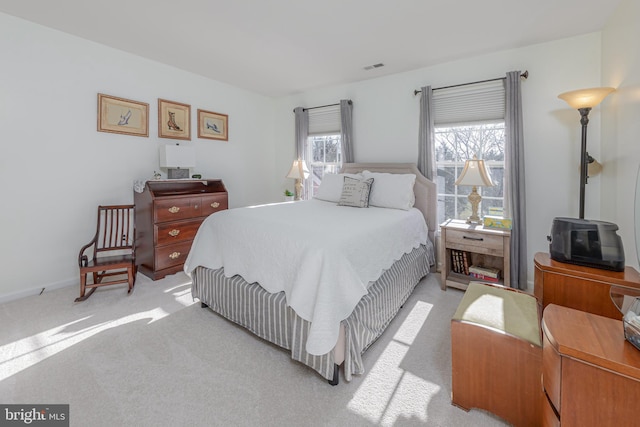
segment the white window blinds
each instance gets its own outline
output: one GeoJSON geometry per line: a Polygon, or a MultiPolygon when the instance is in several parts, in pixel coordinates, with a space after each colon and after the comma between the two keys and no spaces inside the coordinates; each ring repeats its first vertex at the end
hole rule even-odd
{"type": "Polygon", "coordinates": [[[436,126],[490,121],[495,120],[504,120],[505,114],[505,79],[498,80],[455,87],[433,90],[433,100],[434,122],[436,126]]]}
{"type": "Polygon", "coordinates": [[[330,106],[310,109],[308,110],[309,122],[308,131],[309,135],[327,135],[340,133],[341,127],[340,105],[336,105],[334,106],[330,106]]]}

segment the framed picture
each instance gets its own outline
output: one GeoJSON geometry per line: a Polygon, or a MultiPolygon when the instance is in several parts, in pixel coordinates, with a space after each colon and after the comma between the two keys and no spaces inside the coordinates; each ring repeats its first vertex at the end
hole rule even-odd
{"type": "Polygon", "coordinates": [[[161,138],[166,138],[186,140],[191,140],[190,123],[190,105],[175,102],[162,99],[158,99],[158,136],[161,138]]]}
{"type": "Polygon", "coordinates": [[[98,117],[97,130],[101,132],[106,132],[148,137],[149,111],[149,104],[98,93],[98,117]]]}
{"type": "Polygon", "coordinates": [[[204,138],[228,141],[228,115],[198,109],[198,138],[204,138]]]}

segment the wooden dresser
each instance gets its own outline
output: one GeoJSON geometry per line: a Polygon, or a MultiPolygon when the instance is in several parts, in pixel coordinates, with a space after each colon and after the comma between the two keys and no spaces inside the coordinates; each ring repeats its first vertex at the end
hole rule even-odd
{"type": "Polygon", "coordinates": [[[210,214],[228,208],[228,195],[222,180],[158,180],[156,181],[147,181],[142,192],[134,192],[136,227],[136,263],[140,272],[155,280],[177,272],[181,270],[191,247],[192,242],[201,223],[210,214]]]}
{"type": "Polygon", "coordinates": [[[610,298],[610,288],[613,286],[631,291],[640,291],[640,274],[634,268],[627,266],[623,272],[617,272],[565,263],[552,260],[548,253],[539,252],[534,255],[534,293],[537,299],[542,302],[543,309],[550,304],[560,305],[620,320],[622,319],[622,315],[610,298]]]}
{"type": "Polygon", "coordinates": [[[586,426],[611,427],[638,425],[638,403],[640,399],[640,351],[624,339],[622,321],[551,304],[544,310],[542,324],[543,331],[542,382],[546,397],[543,403],[543,426],[582,427],[586,426]]]}

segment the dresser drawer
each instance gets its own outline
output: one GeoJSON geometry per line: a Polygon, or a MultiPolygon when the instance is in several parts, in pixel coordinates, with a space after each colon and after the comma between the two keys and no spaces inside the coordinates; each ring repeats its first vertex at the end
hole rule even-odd
{"type": "Polygon", "coordinates": [[[158,247],[155,250],[155,266],[156,270],[161,270],[170,267],[182,264],[185,262],[193,241],[184,242],[166,246],[158,247]]]}
{"type": "Polygon", "coordinates": [[[206,216],[218,211],[228,209],[228,197],[225,195],[209,195],[207,196],[202,196],[201,201],[201,207],[200,209],[201,215],[206,216]]]}
{"type": "Polygon", "coordinates": [[[159,200],[154,202],[154,222],[156,223],[172,221],[192,218],[200,216],[200,197],[196,197],[190,198],[186,197],[184,198],[175,198],[168,200],[159,200]]]}
{"type": "Polygon", "coordinates": [[[162,223],[155,226],[156,232],[156,241],[159,246],[193,240],[202,222],[201,218],[193,220],[179,221],[174,222],[162,223]]]}
{"type": "Polygon", "coordinates": [[[471,250],[474,252],[497,256],[503,256],[503,237],[488,234],[467,232],[459,230],[454,230],[448,229],[446,232],[446,243],[448,248],[467,250],[471,250]]]}

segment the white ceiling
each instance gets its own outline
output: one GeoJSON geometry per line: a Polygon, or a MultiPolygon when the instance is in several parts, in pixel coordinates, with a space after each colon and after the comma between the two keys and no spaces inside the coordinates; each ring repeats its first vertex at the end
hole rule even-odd
{"type": "Polygon", "coordinates": [[[242,88],[269,96],[282,96],[328,85],[347,83],[420,68],[465,57],[583,34],[600,30],[621,0],[261,0],[108,0],[0,0],[0,11],[106,45],[242,88]],[[363,67],[384,62],[384,67],[366,71],[363,67]]]}

